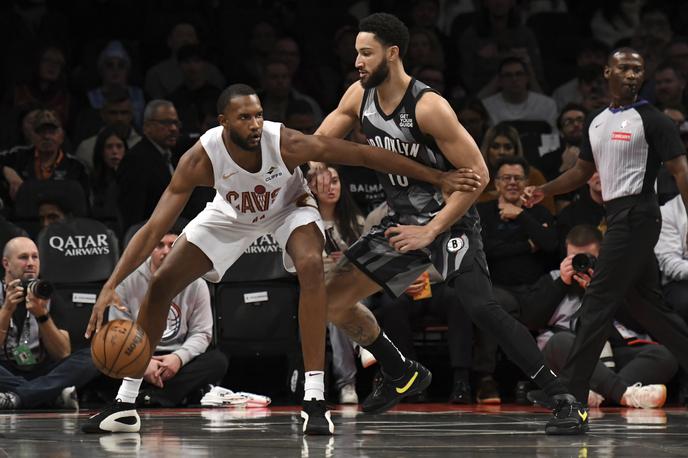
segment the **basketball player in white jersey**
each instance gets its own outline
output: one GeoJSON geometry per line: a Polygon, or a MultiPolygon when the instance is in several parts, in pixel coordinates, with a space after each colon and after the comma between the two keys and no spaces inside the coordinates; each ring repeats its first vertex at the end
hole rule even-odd
{"type": "MultiPolygon", "coordinates": [[[[443,172],[429,168],[386,150],[339,140],[304,135],[274,122],[264,121],[261,103],[254,90],[246,85],[236,84],[225,89],[218,99],[219,126],[209,130],[183,155],[169,185],[147,223],[136,233],[98,297],[86,333],[87,338],[100,328],[105,307],[119,302],[114,289],[145,260],[161,238],[176,220],[196,186],[213,186],[217,191],[215,198],[185,229],[174,245],[166,261],[152,278],[136,322],[146,331],[152,348],[156,348],[164,330],[171,300],[192,281],[201,276],[216,283],[255,239],[267,233],[272,233],[284,251],[284,267],[297,274],[300,285],[299,319],[306,376],[303,409],[303,432],[307,434],[333,434],[334,427],[324,401],[323,376],[327,302],[321,254],[324,242],[323,225],[299,166],[310,161],[317,161],[364,166],[429,182],[441,188],[447,195],[456,190],[471,190],[480,185],[471,173],[443,172]]],[[[82,427],[83,432],[137,432],[140,428],[140,420],[134,405],[144,374],[137,374],[139,378],[124,378],[113,406],[92,417],[82,427]]]]}

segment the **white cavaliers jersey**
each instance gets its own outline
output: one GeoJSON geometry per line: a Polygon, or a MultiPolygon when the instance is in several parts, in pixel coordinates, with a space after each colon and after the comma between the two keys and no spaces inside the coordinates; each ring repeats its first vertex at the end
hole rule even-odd
{"type": "Polygon", "coordinates": [[[231,219],[241,223],[252,224],[268,219],[284,210],[290,204],[311,196],[300,167],[297,167],[292,174],[284,163],[281,155],[280,142],[281,123],[264,121],[261,142],[262,165],[261,170],[255,173],[250,173],[236,164],[225,147],[222,137],[223,127],[219,126],[209,130],[201,136],[200,141],[212,163],[214,178],[214,187],[217,192],[213,201],[210,205],[219,210],[231,219]]]}

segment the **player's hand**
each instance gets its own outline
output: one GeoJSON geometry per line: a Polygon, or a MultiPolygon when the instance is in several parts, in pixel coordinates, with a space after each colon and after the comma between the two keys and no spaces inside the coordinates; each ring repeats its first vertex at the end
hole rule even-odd
{"type": "Polygon", "coordinates": [[[113,306],[118,310],[124,313],[130,314],[130,311],[122,304],[120,299],[114,289],[104,286],[100,293],[92,310],[92,312],[85,334],[86,339],[90,338],[95,333],[99,332],[103,322],[104,312],[109,306],[113,306]]]}
{"type": "Polygon", "coordinates": [[[391,246],[397,251],[403,253],[424,248],[434,241],[436,236],[427,226],[405,225],[397,225],[386,230],[384,235],[388,239],[391,246]]]}
{"type": "Polygon", "coordinates": [[[440,188],[445,199],[455,191],[464,192],[475,192],[481,185],[481,177],[470,168],[461,168],[446,172],[441,172],[440,179],[440,188]]]}
{"type": "Polygon", "coordinates": [[[328,168],[323,165],[325,164],[317,163],[313,163],[307,174],[307,179],[308,185],[312,192],[318,195],[329,193],[331,189],[331,183],[332,175],[328,168]]]}
{"type": "Polygon", "coordinates": [[[17,305],[24,300],[24,288],[20,286],[21,279],[15,279],[8,283],[6,289],[6,294],[4,302],[2,308],[8,312],[13,313],[16,309],[17,305]]]}
{"type": "Polygon", "coordinates": [[[168,380],[174,377],[178,372],[182,366],[182,361],[177,355],[173,354],[166,354],[168,355],[153,356],[153,358],[159,362],[159,371],[160,377],[163,382],[168,380]]]}
{"type": "Polygon", "coordinates": [[[152,385],[153,385],[163,389],[164,383],[160,375],[161,369],[161,365],[160,361],[153,357],[150,361],[146,370],[143,377],[145,381],[152,385]]]}
{"type": "Polygon", "coordinates": [[[499,203],[498,205],[500,218],[504,221],[510,221],[515,219],[523,212],[522,208],[517,206],[510,203],[499,203]]]}
{"type": "Polygon", "coordinates": [[[529,186],[524,189],[521,199],[526,207],[530,208],[539,203],[546,197],[546,195],[541,186],[529,186]]]}

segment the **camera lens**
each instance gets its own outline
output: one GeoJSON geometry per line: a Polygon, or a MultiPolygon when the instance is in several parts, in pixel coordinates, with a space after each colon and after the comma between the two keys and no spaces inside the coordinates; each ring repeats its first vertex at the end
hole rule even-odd
{"type": "Polygon", "coordinates": [[[572,259],[572,266],[575,271],[581,273],[587,273],[588,269],[594,269],[596,261],[596,257],[591,254],[587,253],[580,253],[575,255],[572,259]]]}
{"type": "Polygon", "coordinates": [[[51,283],[44,280],[38,279],[33,279],[29,280],[22,280],[21,285],[28,294],[29,290],[32,294],[38,298],[46,300],[49,299],[52,294],[54,289],[51,283]]]}

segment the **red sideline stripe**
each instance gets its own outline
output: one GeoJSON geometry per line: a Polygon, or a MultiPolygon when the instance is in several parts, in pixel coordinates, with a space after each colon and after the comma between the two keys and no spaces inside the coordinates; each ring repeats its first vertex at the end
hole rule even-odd
{"type": "Polygon", "coordinates": [[[631,139],[631,133],[627,132],[623,132],[615,131],[612,134],[611,140],[630,141],[631,139]]]}

